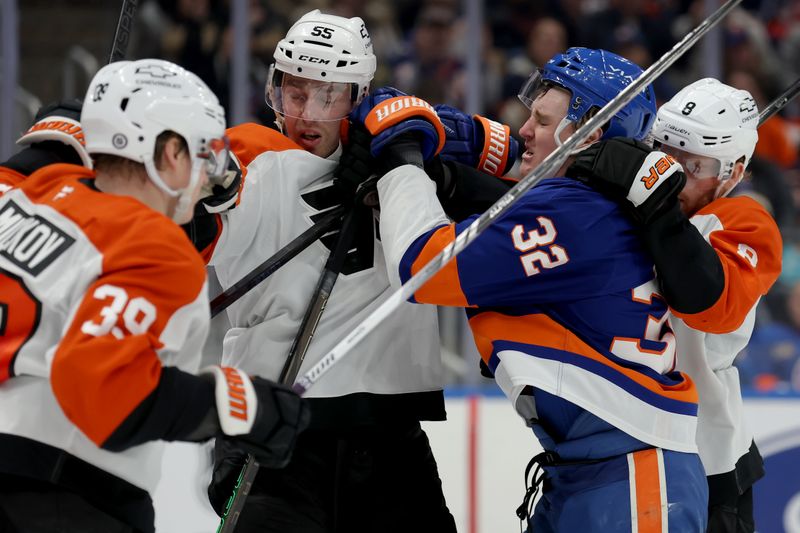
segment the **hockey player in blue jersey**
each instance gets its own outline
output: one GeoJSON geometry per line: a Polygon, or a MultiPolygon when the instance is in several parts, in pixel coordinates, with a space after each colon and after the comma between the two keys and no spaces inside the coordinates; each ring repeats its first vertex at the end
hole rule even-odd
{"type": "MultiPolygon", "coordinates": [[[[693,382],[675,369],[675,339],[668,325],[668,309],[658,293],[651,259],[643,252],[632,224],[617,205],[581,182],[555,176],[528,192],[499,220],[414,295],[415,302],[465,307],[479,352],[520,415],[531,427],[546,451],[533,460],[545,473],[534,481],[519,514],[527,519],[533,496],[542,480],[542,495],[529,522],[534,531],[704,531],[706,522],[707,487],[695,443],[697,395],[693,382]]],[[[373,133],[372,150],[387,171],[377,184],[381,208],[381,235],[390,271],[396,285],[407,279],[467,228],[475,217],[451,224],[435,195],[435,185],[422,170],[423,160],[441,140],[431,123],[438,119],[424,108],[384,90],[369,97],[350,115],[373,133]]],[[[526,150],[522,160],[522,172],[529,172],[595,112],[642,72],[637,66],[607,51],[574,48],[556,56],[528,82],[520,95],[532,111],[521,131],[526,150]]],[[[617,135],[643,139],[657,113],[652,88],[647,88],[600,129],[589,135],[586,144],[617,135]]],[[[681,181],[680,165],[661,152],[646,161],[655,180],[681,181]]],[[[648,182],[641,182],[643,200],[648,182]]]]}

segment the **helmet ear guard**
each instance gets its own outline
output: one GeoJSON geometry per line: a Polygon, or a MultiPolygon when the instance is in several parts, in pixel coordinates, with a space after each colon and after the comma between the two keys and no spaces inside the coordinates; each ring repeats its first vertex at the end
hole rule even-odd
{"type": "Polygon", "coordinates": [[[720,163],[717,178],[724,181],[732,177],[736,162],[743,160],[745,167],[749,163],[758,140],[757,126],[759,113],[755,101],[749,92],[728,86],[713,78],[704,78],[691,84],[680,91],[659,109],[652,133],[657,142],[696,155],[717,159],[720,163]]]}

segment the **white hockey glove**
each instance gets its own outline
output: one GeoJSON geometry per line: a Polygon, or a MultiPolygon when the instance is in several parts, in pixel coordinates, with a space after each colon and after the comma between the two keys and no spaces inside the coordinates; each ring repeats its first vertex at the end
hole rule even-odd
{"type": "Polygon", "coordinates": [[[309,409],[306,402],[288,387],[257,377],[250,378],[241,370],[231,367],[212,366],[205,369],[201,373],[212,375],[215,381],[215,399],[221,437],[230,437],[234,446],[254,455],[262,466],[277,468],[283,467],[289,462],[298,434],[307,427],[310,417],[309,409]]]}
{"type": "Polygon", "coordinates": [[[681,165],[664,152],[656,151],[642,142],[623,138],[615,138],[596,143],[579,153],[574,162],[567,170],[567,175],[584,182],[618,202],[629,211],[637,222],[647,224],[674,204],[686,181],[681,165]]]}
{"type": "Polygon", "coordinates": [[[79,121],[82,105],[81,100],[75,99],[43,106],[37,113],[34,124],[16,141],[23,149],[2,164],[17,171],[26,176],[47,165],[57,163],[68,163],[81,165],[92,169],[92,161],[85,148],[83,132],[79,121]]]}

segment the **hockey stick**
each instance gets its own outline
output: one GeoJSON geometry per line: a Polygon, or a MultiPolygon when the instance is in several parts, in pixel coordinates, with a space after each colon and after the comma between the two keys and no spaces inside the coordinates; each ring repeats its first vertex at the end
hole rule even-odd
{"type": "Polygon", "coordinates": [[[211,317],[214,317],[237,300],[247,292],[280,268],[286,263],[305,249],[321,236],[332,229],[339,220],[345,208],[340,206],[335,208],[272,256],[256,267],[247,275],[226,290],[215,297],[211,302],[211,317]]]}
{"type": "MultiPolygon", "coordinates": [[[[315,288],[297,334],[291,346],[279,379],[281,384],[292,384],[296,378],[309,346],[343,265],[355,233],[356,210],[352,209],[346,216],[334,247],[329,256],[319,280],[315,288]]],[[[240,474],[217,531],[219,533],[233,532],[260,465],[252,454],[248,454],[245,464],[240,474]]]]}
{"type": "Polygon", "coordinates": [[[122,5],[115,32],[110,55],[109,63],[123,60],[126,55],[127,49],[130,39],[130,34],[138,5],[138,0],[123,0],[122,5]]]}
{"type": "Polygon", "coordinates": [[[519,182],[485,212],[472,222],[470,226],[387,299],[355,329],[343,339],[293,385],[293,390],[302,395],[356,345],[361,339],[375,328],[392,312],[410,297],[425,283],[437,273],[454,257],[468,246],[490,225],[502,215],[532,187],[545,177],[557,171],[570,154],[594,131],[598,129],[681,56],[701,37],[742,0],[729,0],[653,64],[556,149],[536,168],[519,182]]]}
{"type": "Polygon", "coordinates": [[[800,93],[800,78],[799,78],[780,95],[767,106],[759,115],[759,127],[767,120],[779,111],[790,101],[800,93]]]}

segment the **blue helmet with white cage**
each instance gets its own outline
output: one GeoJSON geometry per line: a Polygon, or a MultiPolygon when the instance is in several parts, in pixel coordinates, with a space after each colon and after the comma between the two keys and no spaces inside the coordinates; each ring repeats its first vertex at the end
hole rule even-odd
{"type": "MultiPolygon", "coordinates": [[[[519,95],[520,100],[529,108],[542,88],[552,84],[571,92],[570,104],[565,119],[577,124],[592,108],[602,108],[622,91],[643,72],[639,66],[616,54],[604,50],[579,47],[573,47],[549,60],[543,69],[534,73],[523,87],[519,95]]],[[[610,119],[604,129],[603,139],[615,137],[629,137],[639,140],[646,138],[655,119],[657,110],[655,95],[651,84],[644,89],[610,119]]]]}

